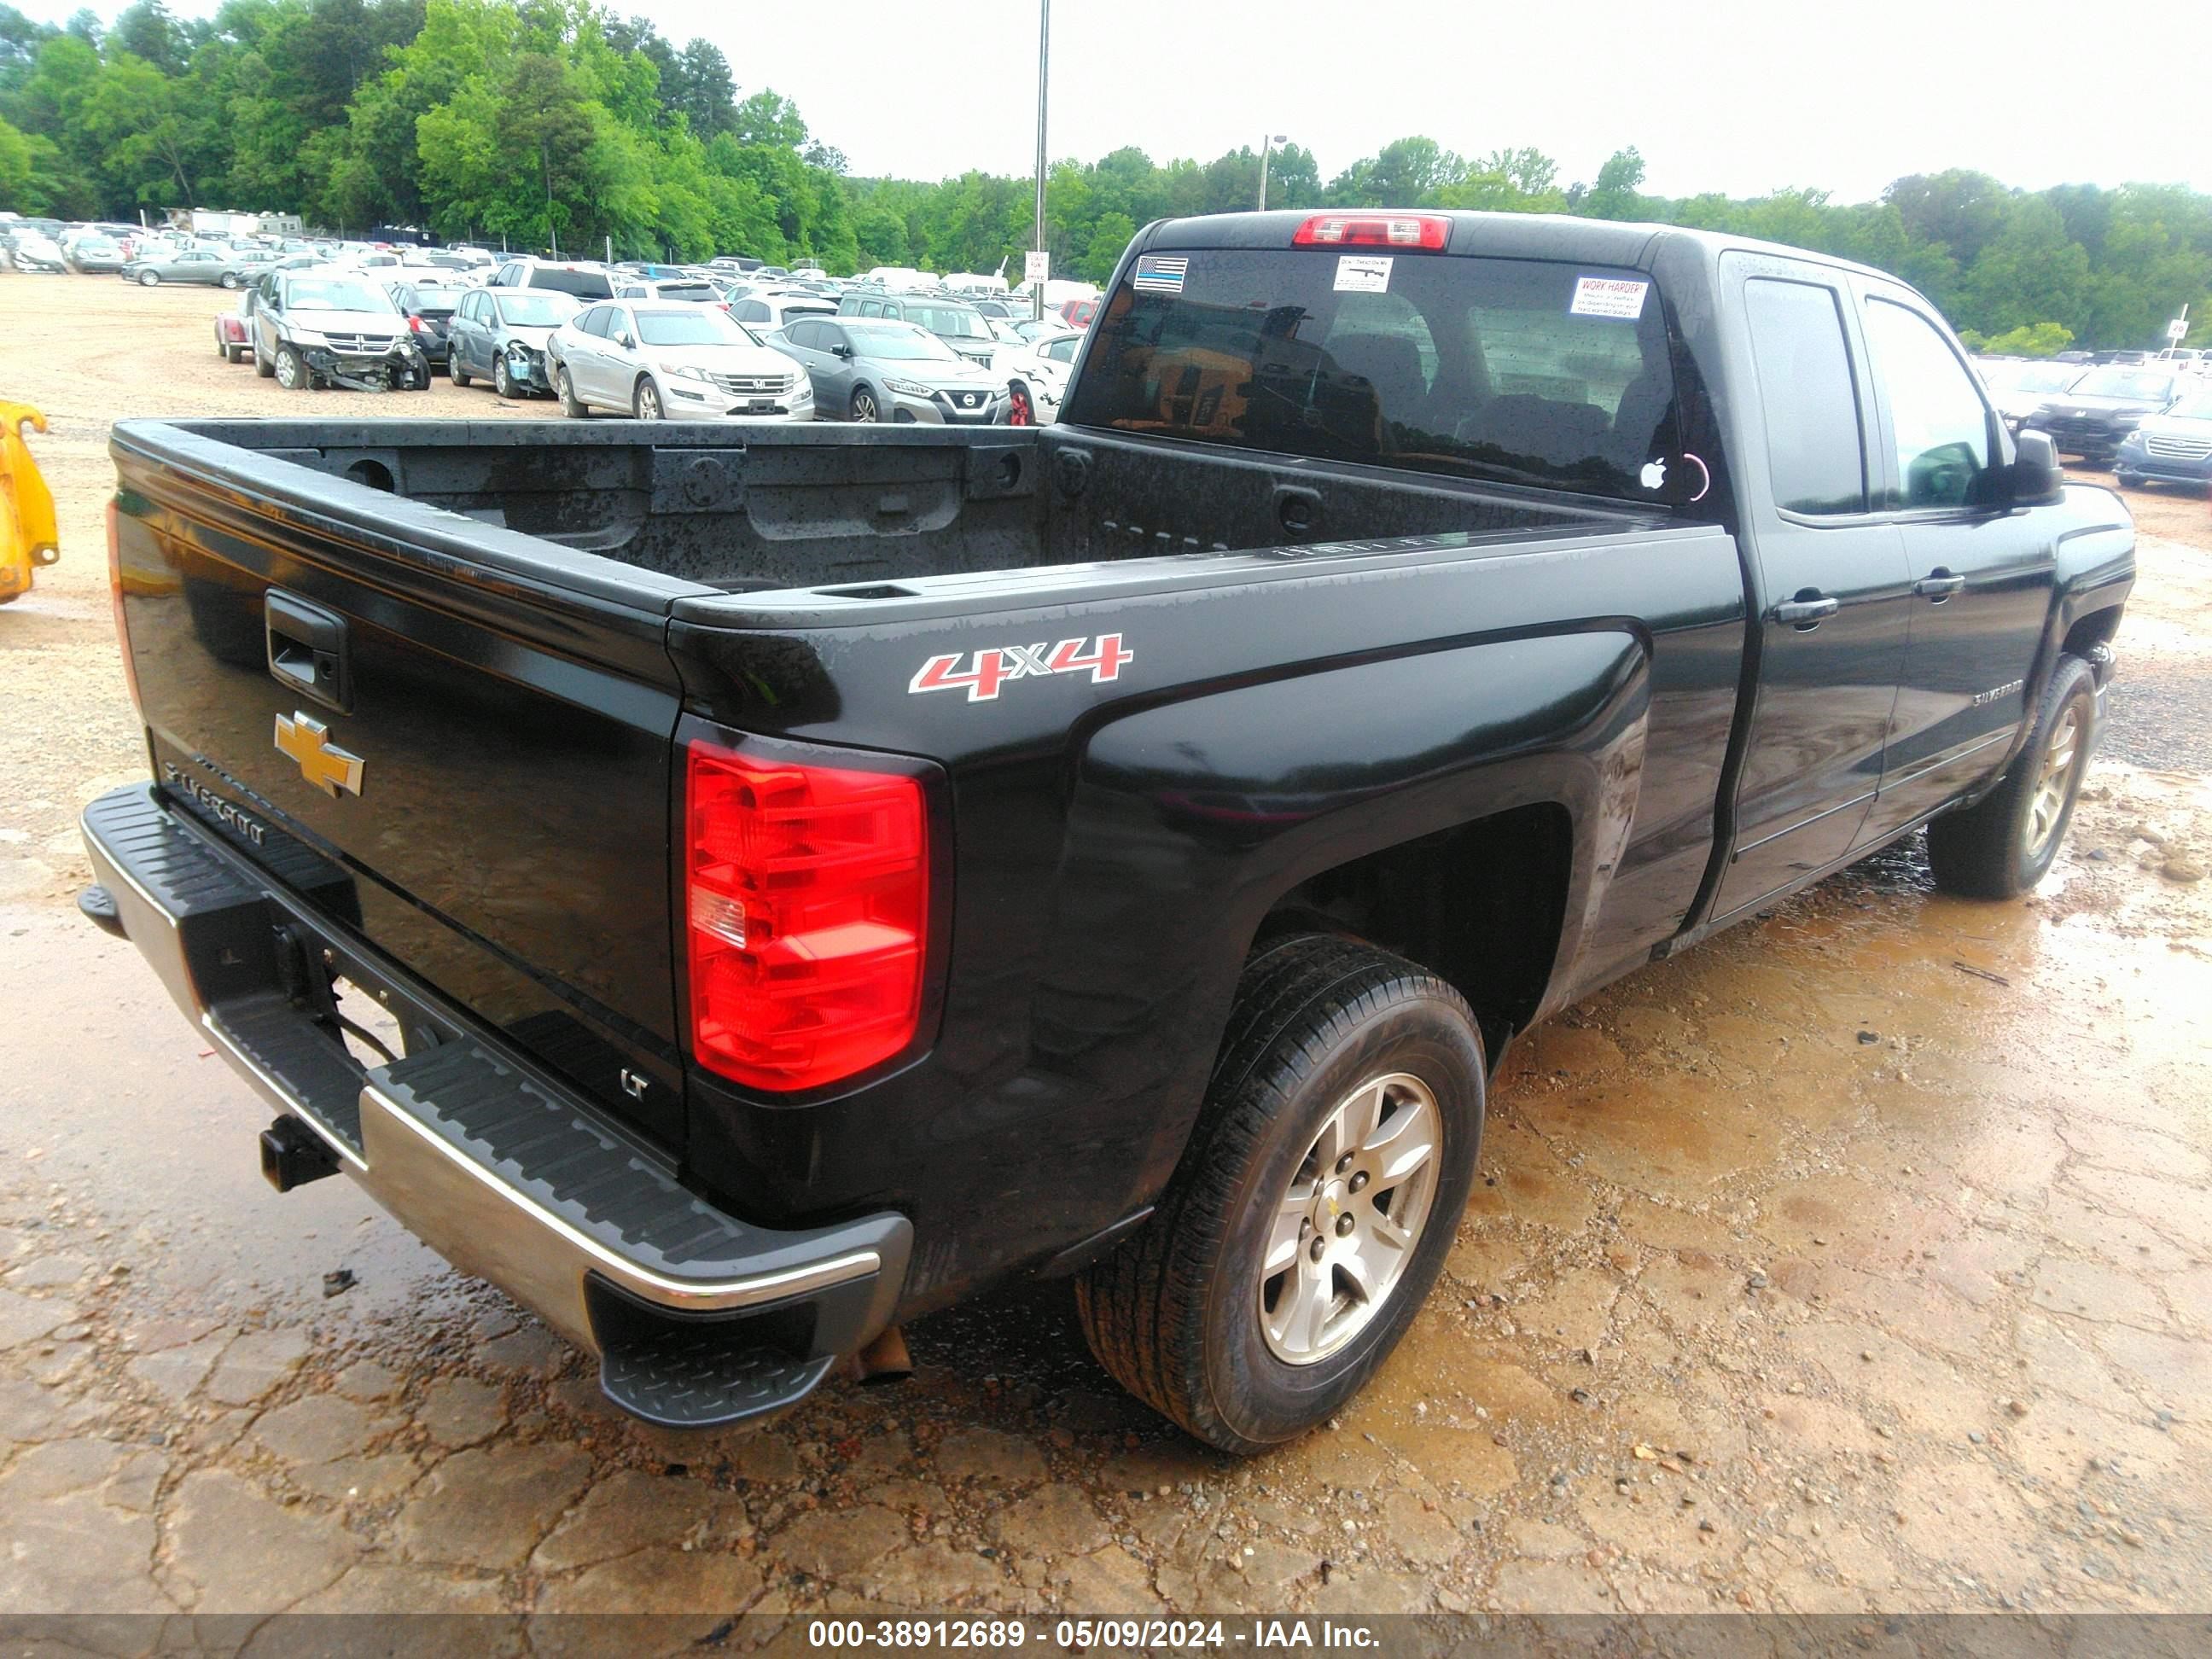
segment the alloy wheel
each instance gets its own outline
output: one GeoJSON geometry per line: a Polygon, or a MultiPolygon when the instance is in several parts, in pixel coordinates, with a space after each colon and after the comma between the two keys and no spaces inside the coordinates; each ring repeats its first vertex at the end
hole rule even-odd
{"type": "Polygon", "coordinates": [[[1411,1260],[1430,1218],[1440,1165],[1441,1115],[1430,1085],[1411,1073],[1395,1073],[1366,1080],[1347,1094],[1325,1120],[1286,1189],[1277,1200],[1257,1292],[1257,1311],[1267,1346],[1276,1358],[1293,1365],[1315,1364],[1345,1347],[1384,1307],[1411,1260]]]}
{"type": "Polygon", "coordinates": [[[2081,707],[2078,701],[2068,704],[2055,724],[2045,750],[2027,817],[2026,830],[2027,850],[2031,859],[2040,859],[2062,820],[2075,775],[2083,757],[2081,707]]]}

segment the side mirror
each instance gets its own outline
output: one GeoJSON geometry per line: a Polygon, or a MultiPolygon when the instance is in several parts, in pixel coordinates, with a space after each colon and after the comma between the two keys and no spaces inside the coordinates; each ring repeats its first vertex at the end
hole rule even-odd
{"type": "Polygon", "coordinates": [[[854,349],[849,344],[839,343],[832,345],[830,349],[832,354],[839,357],[849,359],[854,354],[854,349]]]}
{"type": "Polygon", "coordinates": [[[2063,498],[2065,477],[2053,441],[2045,432],[2022,429],[2015,437],[2016,457],[2012,468],[2011,506],[2022,507],[2057,504],[2063,498]]]}

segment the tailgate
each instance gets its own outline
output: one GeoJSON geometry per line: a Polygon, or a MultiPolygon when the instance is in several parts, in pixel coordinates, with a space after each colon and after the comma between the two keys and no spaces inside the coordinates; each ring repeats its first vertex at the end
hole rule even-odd
{"type": "Polygon", "coordinates": [[[399,458],[372,448],[252,453],[173,427],[130,424],[117,429],[116,586],[156,778],[170,798],[267,870],[319,869],[292,889],[671,1149],[681,1152],[684,1118],[670,939],[671,739],[678,715],[678,681],[663,645],[667,590],[690,587],[462,519],[355,481],[388,483],[399,458]]]}

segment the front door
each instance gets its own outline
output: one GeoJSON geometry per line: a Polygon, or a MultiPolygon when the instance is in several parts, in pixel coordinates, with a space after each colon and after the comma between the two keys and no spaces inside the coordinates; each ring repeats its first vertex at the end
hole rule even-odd
{"type": "Polygon", "coordinates": [[[1752,361],[1735,380],[1755,389],[1759,409],[1740,417],[1739,483],[1758,596],[1756,690],[1735,800],[1730,856],[1713,913],[1717,917],[1755,903],[1844,858],[1856,843],[1877,791],[1905,651],[1909,590],[1902,534],[1875,501],[1868,465],[1871,416],[1854,364],[1861,356],[1844,274],[1813,263],[1733,253],[1723,259],[1723,288],[1744,319],[1752,361]]]}
{"type": "Polygon", "coordinates": [[[2055,548],[2045,527],[2048,516],[2006,510],[2002,501],[2001,470],[2012,459],[2001,425],[1946,331],[1906,290],[1870,282],[1862,286],[1861,309],[1889,467],[1888,494],[1904,542],[1913,587],[1905,663],[1888,743],[1881,792],[1862,836],[1871,843],[1972,787],[2001,763],[2028,711],[2027,699],[2055,580],[2055,548]]]}

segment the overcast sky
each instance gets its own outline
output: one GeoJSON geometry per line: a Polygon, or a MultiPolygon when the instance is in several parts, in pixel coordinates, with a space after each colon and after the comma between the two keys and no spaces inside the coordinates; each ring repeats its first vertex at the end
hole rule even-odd
{"type": "MultiPolygon", "coordinates": [[[[1589,179],[1613,149],[1638,146],[1652,193],[1755,195],[1785,185],[1826,188],[1838,201],[1869,198],[1899,173],[1966,166],[2032,189],[2062,182],[2175,182],[2212,191],[2211,4],[2205,0],[2136,0],[2112,13],[2038,0],[1868,0],[1815,7],[1797,0],[1575,0],[1510,5],[1276,0],[1060,0],[1054,5],[1050,154],[1087,160],[1133,143],[1158,160],[1211,157],[1278,131],[1315,151],[1324,179],[1393,138],[1420,132],[1464,155],[1533,144],[1559,160],[1562,180],[1589,179]]],[[[677,44],[701,33],[724,49],[743,93],[769,86],[795,100],[816,135],[845,150],[856,173],[933,179],[974,168],[1025,174],[1033,159],[1038,0],[821,0],[732,5],[726,0],[645,0],[617,7],[648,16],[677,44]]],[[[65,19],[77,0],[13,0],[35,17],[65,19]]],[[[217,0],[170,0],[180,15],[211,15],[217,0]]]]}

